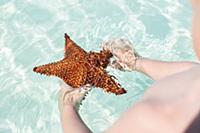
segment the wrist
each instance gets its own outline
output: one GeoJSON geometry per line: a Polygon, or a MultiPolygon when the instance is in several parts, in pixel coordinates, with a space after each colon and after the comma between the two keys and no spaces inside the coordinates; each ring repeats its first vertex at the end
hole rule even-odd
{"type": "Polygon", "coordinates": [[[142,58],[137,58],[139,59],[135,60],[135,70],[141,72],[143,71],[142,63],[144,59],[142,58]]]}
{"type": "Polygon", "coordinates": [[[67,120],[73,118],[74,115],[78,115],[78,113],[74,106],[70,105],[65,105],[60,113],[60,116],[62,123],[66,123],[66,121],[69,121],[67,120]]]}
{"type": "Polygon", "coordinates": [[[63,106],[63,111],[62,112],[63,114],[62,115],[66,113],[67,112],[72,112],[76,111],[76,107],[74,105],[68,104],[63,106]]]}

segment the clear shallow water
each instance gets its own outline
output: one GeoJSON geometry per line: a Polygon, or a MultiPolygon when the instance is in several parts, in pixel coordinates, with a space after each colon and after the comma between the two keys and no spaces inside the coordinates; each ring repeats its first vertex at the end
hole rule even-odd
{"type": "MultiPolygon", "coordinates": [[[[192,50],[190,33],[191,25],[191,17],[192,13],[189,4],[187,0],[164,0],[160,1],[156,0],[104,0],[102,1],[96,0],[9,0],[1,0],[0,3],[0,94],[0,133],[48,133],[61,132],[59,117],[59,113],[57,107],[57,94],[59,86],[58,79],[39,75],[32,72],[32,68],[37,65],[46,63],[61,59],[63,55],[64,40],[63,36],[66,31],[81,47],[87,50],[92,50],[96,51],[101,50],[99,46],[101,42],[109,38],[124,37],[129,39],[134,43],[137,50],[141,55],[155,59],[170,60],[194,60],[195,58],[192,50]]],[[[109,95],[98,89],[93,89],[87,97],[80,110],[81,117],[92,130],[94,132],[101,132],[112,124],[120,115],[124,111],[132,105],[142,96],[146,89],[153,81],[141,74],[137,73],[121,72],[108,67],[108,71],[117,77],[122,86],[128,90],[128,94],[121,96],[109,95]]]]}

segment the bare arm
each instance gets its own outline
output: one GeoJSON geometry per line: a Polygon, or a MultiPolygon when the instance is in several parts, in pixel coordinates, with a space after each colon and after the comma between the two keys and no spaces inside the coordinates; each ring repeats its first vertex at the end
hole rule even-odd
{"type": "Polygon", "coordinates": [[[61,116],[61,121],[63,129],[63,132],[66,133],[91,133],[91,132],[87,126],[86,126],[82,120],[74,107],[70,105],[65,105],[65,107],[63,109],[62,118],[61,116]]]}
{"type": "Polygon", "coordinates": [[[59,92],[59,98],[58,102],[61,119],[61,122],[63,130],[64,133],[91,133],[90,129],[87,127],[80,117],[78,113],[78,110],[77,105],[79,105],[85,95],[89,90],[87,86],[81,88],[77,88],[75,89],[67,85],[63,82],[61,82],[61,88],[59,92]]]}
{"type": "Polygon", "coordinates": [[[171,75],[185,71],[193,67],[198,65],[198,63],[186,61],[178,62],[170,62],[154,60],[143,58],[139,59],[138,58],[136,65],[136,70],[141,72],[147,75],[153,79],[156,80],[158,80],[168,76],[171,75]]]}
{"type": "Polygon", "coordinates": [[[115,122],[113,126],[112,126],[107,130],[103,133],[162,133],[174,133],[172,129],[165,119],[161,112],[158,110],[156,110],[148,104],[139,103],[127,111],[121,116],[119,120],[115,122]],[[159,129],[158,127],[159,125],[159,129]]]}
{"type": "Polygon", "coordinates": [[[126,112],[124,114],[111,128],[106,131],[106,133],[114,133],[118,132],[131,133],[162,133],[183,133],[188,126],[190,122],[194,119],[199,112],[200,107],[200,103],[195,101],[200,101],[200,90],[199,86],[200,79],[199,74],[200,76],[200,66],[196,66],[186,71],[170,76],[158,81],[148,89],[141,100],[133,107],[126,112]]]}
{"type": "Polygon", "coordinates": [[[115,41],[111,40],[103,44],[103,48],[106,49],[110,50],[113,53],[115,61],[114,60],[111,64],[112,67],[122,70],[126,70],[131,71],[135,70],[143,73],[155,80],[159,80],[160,79],[179,72],[185,71],[199,64],[197,63],[188,61],[176,62],[171,62],[161,61],[145,58],[140,58],[132,46],[131,42],[128,41],[123,39],[116,39],[115,41]]]}

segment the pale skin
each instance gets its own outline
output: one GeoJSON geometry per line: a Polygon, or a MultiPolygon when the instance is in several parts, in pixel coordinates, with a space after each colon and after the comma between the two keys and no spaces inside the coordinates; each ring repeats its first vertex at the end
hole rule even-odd
{"type": "MultiPolygon", "coordinates": [[[[148,90],[144,95],[143,98],[121,116],[121,118],[114,123],[111,127],[103,132],[108,133],[124,132],[149,133],[183,133],[199,112],[200,110],[200,102],[200,67],[199,63],[191,62],[166,62],[153,60],[145,58],[137,59],[136,66],[136,70],[145,74],[155,80],[155,82],[148,90]]],[[[81,119],[78,114],[73,104],[68,104],[63,107],[63,111],[61,115],[61,121],[64,133],[72,132],[73,133],[89,133],[91,132],[81,119]]],[[[194,12],[192,36],[193,40],[193,47],[199,60],[200,58],[200,0],[191,0],[194,12]]]]}

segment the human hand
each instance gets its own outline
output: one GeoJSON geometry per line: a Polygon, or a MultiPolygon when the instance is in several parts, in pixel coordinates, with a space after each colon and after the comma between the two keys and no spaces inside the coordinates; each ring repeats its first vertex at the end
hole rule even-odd
{"type": "Polygon", "coordinates": [[[114,59],[109,65],[114,68],[124,71],[132,71],[136,69],[136,61],[138,57],[140,57],[132,46],[131,42],[125,39],[117,39],[115,40],[110,40],[102,44],[102,48],[105,50],[109,50],[113,55],[114,59]]]}
{"type": "Polygon", "coordinates": [[[87,93],[91,88],[91,86],[86,85],[80,88],[73,88],[62,81],[60,84],[60,88],[61,88],[58,94],[58,104],[60,113],[62,114],[63,110],[64,107],[68,105],[73,107],[77,110],[81,102],[84,98],[87,93]]]}

